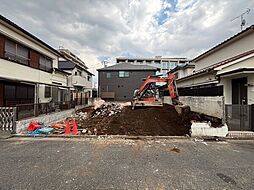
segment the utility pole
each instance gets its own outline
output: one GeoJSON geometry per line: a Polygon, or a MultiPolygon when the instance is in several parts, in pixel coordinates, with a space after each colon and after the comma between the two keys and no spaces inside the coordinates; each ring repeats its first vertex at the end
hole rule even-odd
{"type": "Polygon", "coordinates": [[[243,16],[246,14],[249,14],[250,10],[248,7],[247,10],[240,15],[231,20],[231,22],[239,18],[240,18],[241,24],[240,22],[241,32],[243,30],[243,26],[247,25],[246,24],[246,21],[243,16]]]}

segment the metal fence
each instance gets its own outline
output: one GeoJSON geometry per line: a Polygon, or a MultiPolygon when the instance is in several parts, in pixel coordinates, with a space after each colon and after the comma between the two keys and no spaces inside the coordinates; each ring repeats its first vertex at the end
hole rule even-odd
{"type": "Polygon", "coordinates": [[[65,101],[63,102],[46,103],[32,104],[20,104],[16,105],[17,111],[17,120],[19,120],[31,117],[36,117],[40,115],[47,114],[55,112],[57,112],[73,108],[75,108],[76,104],[76,102],[70,101],[65,101]]]}
{"type": "Polygon", "coordinates": [[[14,107],[0,107],[0,130],[5,131],[12,131],[10,132],[16,131],[16,108],[14,107]]]}
{"type": "Polygon", "coordinates": [[[225,118],[229,128],[229,130],[234,131],[250,131],[254,130],[254,105],[225,105],[225,118]]]}

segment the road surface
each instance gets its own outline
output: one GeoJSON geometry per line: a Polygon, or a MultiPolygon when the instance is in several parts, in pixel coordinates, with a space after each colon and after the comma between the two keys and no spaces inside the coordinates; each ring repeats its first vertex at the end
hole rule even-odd
{"type": "Polygon", "coordinates": [[[0,140],[0,189],[108,189],[253,189],[254,183],[254,141],[203,142],[184,139],[172,140],[124,140],[82,139],[18,138],[10,138],[12,139],[0,140]]]}

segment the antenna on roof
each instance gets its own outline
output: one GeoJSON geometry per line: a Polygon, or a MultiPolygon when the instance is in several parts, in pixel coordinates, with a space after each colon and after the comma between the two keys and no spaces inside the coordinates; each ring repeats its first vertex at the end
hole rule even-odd
{"type": "Polygon", "coordinates": [[[239,18],[241,19],[240,28],[241,26],[241,32],[243,30],[243,26],[247,25],[246,24],[246,20],[242,17],[246,14],[249,14],[250,10],[248,7],[247,10],[240,15],[231,20],[231,22],[239,18]]]}
{"type": "Polygon", "coordinates": [[[62,45],[58,47],[60,48],[58,49],[64,49],[64,46],[62,45]]]}
{"type": "Polygon", "coordinates": [[[106,65],[110,62],[106,60],[101,61],[102,65],[103,63],[104,68],[108,66],[106,65]]]}

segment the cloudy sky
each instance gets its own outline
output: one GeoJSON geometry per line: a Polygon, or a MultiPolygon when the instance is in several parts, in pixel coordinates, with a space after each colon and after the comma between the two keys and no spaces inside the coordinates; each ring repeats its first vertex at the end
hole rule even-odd
{"type": "MultiPolygon", "coordinates": [[[[166,57],[182,57],[193,58],[201,53],[240,31],[240,19],[230,21],[235,17],[246,11],[247,8],[254,8],[254,0],[71,0],[1,0],[0,13],[1,14],[57,49],[61,46],[69,49],[80,57],[89,66],[91,71],[95,73],[96,68],[102,67],[101,61],[106,60],[113,64],[116,57],[122,56],[139,57],[152,57],[159,55],[166,57]]],[[[245,15],[247,22],[247,26],[254,24],[254,9],[250,13],[245,15]]]]}

